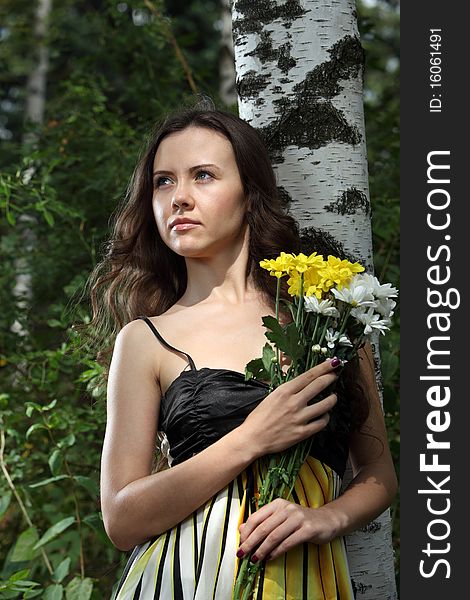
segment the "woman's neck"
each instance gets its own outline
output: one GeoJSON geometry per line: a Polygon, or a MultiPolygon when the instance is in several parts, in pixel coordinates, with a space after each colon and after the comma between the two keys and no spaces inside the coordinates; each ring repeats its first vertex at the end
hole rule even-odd
{"type": "Polygon", "coordinates": [[[238,244],[211,252],[208,256],[185,257],[187,273],[187,285],[186,290],[179,303],[189,306],[203,302],[219,304],[236,305],[242,305],[253,300],[259,293],[251,277],[247,278],[246,273],[249,256],[248,239],[248,231],[244,238],[240,239],[238,244]]]}

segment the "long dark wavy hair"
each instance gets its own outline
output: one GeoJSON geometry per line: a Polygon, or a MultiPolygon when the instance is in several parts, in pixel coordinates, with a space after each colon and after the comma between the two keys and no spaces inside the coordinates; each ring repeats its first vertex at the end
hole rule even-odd
{"type": "MultiPolygon", "coordinates": [[[[243,185],[246,216],[250,231],[249,242],[249,257],[246,269],[246,277],[251,276],[256,287],[274,308],[276,293],[276,279],[258,265],[260,260],[278,256],[281,251],[296,253],[326,252],[347,258],[341,247],[328,235],[312,229],[301,234],[297,222],[283,205],[266,145],[258,132],[244,120],[230,113],[208,108],[186,108],[168,116],[154,128],[138,161],[123,201],[112,216],[112,233],[104,248],[104,255],[91,274],[86,285],[92,308],[92,319],[86,328],[88,336],[93,339],[91,346],[96,349],[97,361],[107,368],[117,332],[126,324],[140,315],[160,315],[172,306],[184,294],[187,284],[187,272],[184,258],[173,251],[162,241],[157,228],[152,207],[153,185],[153,165],[156,152],[163,139],[172,134],[193,127],[202,127],[218,132],[230,141],[243,185]]],[[[352,412],[355,426],[360,426],[367,414],[367,408],[351,364],[347,366],[348,394],[357,406],[352,412]]],[[[281,280],[281,297],[288,299],[286,278],[281,280]]]]}
{"type": "MultiPolygon", "coordinates": [[[[105,247],[104,256],[89,277],[88,288],[92,306],[92,320],[88,329],[92,331],[98,348],[97,359],[106,364],[117,332],[126,324],[142,314],[161,315],[182,296],[187,286],[187,275],[184,257],[177,254],[162,241],[157,228],[152,207],[153,185],[153,165],[156,152],[162,140],[173,133],[192,127],[203,127],[224,135],[231,142],[243,187],[247,221],[250,229],[249,258],[246,269],[246,276],[251,275],[256,287],[265,295],[267,302],[274,302],[276,281],[266,271],[257,267],[260,260],[277,256],[281,250],[288,252],[300,252],[301,243],[298,226],[294,218],[283,209],[270,159],[263,141],[255,129],[235,115],[217,110],[188,108],[171,115],[156,127],[142,153],[131,179],[126,196],[113,216],[111,236],[105,247]]],[[[285,284],[282,291],[285,298],[287,293],[285,284]]]]}

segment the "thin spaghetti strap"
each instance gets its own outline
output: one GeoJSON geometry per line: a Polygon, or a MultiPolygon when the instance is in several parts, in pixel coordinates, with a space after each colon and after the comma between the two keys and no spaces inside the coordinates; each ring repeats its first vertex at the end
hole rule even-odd
{"type": "Polygon", "coordinates": [[[161,335],[147,316],[138,316],[137,318],[144,320],[150,328],[154,334],[160,341],[164,345],[168,348],[177,352],[184,354],[187,358],[190,364],[191,370],[197,370],[195,364],[193,360],[189,354],[174,347],[169,344],[161,335]]]}

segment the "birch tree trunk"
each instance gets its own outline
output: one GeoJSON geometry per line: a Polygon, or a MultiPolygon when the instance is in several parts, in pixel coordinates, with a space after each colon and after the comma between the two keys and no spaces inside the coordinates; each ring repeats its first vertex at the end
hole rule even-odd
{"type": "MultiPolygon", "coordinates": [[[[36,56],[36,63],[28,78],[24,120],[26,125],[30,124],[41,125],[44,120],[48,63],[48,49],[44,39],[46,34],[48,20],[52,6],[52,0],[38,0],[37,4],[34,31],[36,56]]],[[[19,312],[27,310],[32,298],[32,278],[28,268],[28,256],[33,250],[36,239],[32,227],[36,221],[33,216],[23,214],[19,217],[17,226],[21,230],[24,252],[23,256],[19,256],[15,261],[16,278],[13,293],[17,300],[16,304],[19,312]]],[[[37,142],[37,135],[33,132],[28,132],[23,135],[22,143],[26,146],[34,146],[37,142]]],[[[11,330],[25,338],[28,332],[17,319],[12,325],[11,330]]],[[[27,184],[34,174],[34,167],[30,167],[23,175],[23,182],[27,184]]]]}
{"type": "MultiPolygon", "coordinates": [[[[324,230],[342,244],[346,252],[364,264],[369,272],[373,271],[372,237],[363,106],[363,75],[364,55],[357,28],[357,18],[354,0],[303,0],[271,1],[235,0],[232,7],[232,21],[236,68],[239,115],[260,131],[268,146],[282,194],[302,228],[312,227],[324,230]]],[[[388,509],[383,515],[346,539],[352,578],[357,598],[362,600],[391,600],[397,597],[395,581],[390,514],[388,509]]],[[[349,468],[345,478],[345,486],[352,476],[349,468]]],[[[376,365],[379,376],[378,352],[375,344],[376,365]]]]}

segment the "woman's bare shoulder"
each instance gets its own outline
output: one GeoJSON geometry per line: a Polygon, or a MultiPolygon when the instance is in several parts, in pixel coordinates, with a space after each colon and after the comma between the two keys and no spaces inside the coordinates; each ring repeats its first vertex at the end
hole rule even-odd
{"type": "MultiPolygon", "coordinates": [[[[152,344],[156,341],[147,323],[142,319],[136,318],[123,326],[116,337],[113,355],[120,356],[126,360],[133,360],[138,357],[139,362],[147,369],[151,371],[153,376],[157,377],[158,371],[158,360],[156,360],[156,354],[153,350],[152,344]]],[[[157,348],[159,344],[154,344],[157,348]]]]}

